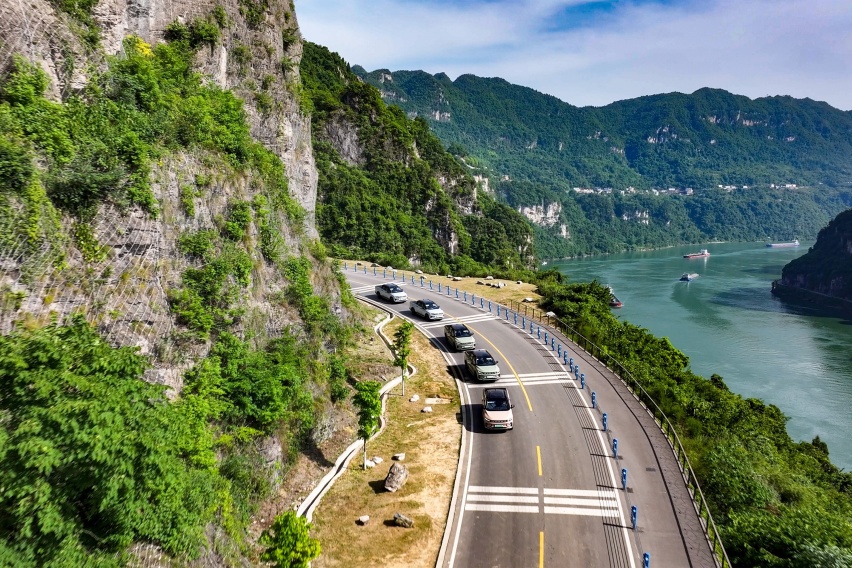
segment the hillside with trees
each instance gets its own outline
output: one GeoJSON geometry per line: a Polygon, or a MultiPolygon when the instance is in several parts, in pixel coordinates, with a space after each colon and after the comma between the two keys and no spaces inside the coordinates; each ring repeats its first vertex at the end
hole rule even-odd
{"type": "Polygon", "coordinates": [[[529,266],[534,262],[531,229],[525,219],[513,209],[476,189],[476,184],[464,167],[449,154],[423,118],[409,119],[398,107],[386,105],[375,88],[360,81],[341,57],[324,47],[306,42],[301,70],[304,89],[304,104],[309,105],[320,181],[318,193],[318,227],[325,243],[337,257],[368,257],[393,266],[420,264],[434,271],[472,274],[490,265],[513,269],[529,266]]]}
{"type": "Polygon", "coordinates": [[[712,240],[757,240],[773,238],[812,238],[835,215],[852,204],[852,115],[816,101],[774,97],[753,100],[714,89],[702,89],[691,94],[670,93],[616,102],[604,107],[579,108],[542,93],[498,79],[464,75],[452,82],[445,74],[432,75],[419,71],[366,71],[357,66],[353,69],[367,82],[380,89],[385,100],[403,109],[410,116],[424,117],[449,149],[474,172],[488,179],[497,196],[519,210],[558,204],[558,217],[536,228],[539,257],[570,256],[712,240]]]}

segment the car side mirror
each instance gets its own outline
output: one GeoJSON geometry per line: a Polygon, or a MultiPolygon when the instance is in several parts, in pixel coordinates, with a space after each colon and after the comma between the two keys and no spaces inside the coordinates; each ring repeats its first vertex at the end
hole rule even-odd
{"type": "Polygon", "coordinates": [[[512,404],[511,403],[510,408],[514,408],[515,406],[516,405],[512,404]]]}

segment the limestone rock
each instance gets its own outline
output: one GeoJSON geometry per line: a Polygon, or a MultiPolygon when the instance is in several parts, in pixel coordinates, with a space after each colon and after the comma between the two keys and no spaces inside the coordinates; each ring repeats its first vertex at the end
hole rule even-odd
{"type": "Polygon", "coordinates": [[[365,525],[369,522],[370,518],[368,515],[362,515],[357,519],[357,523],[360,525],[365,525]]]}
{"type": "Polygon", "coordinates": [[[424,413],[429,413],[433,412],[433,410],[431,406],[426,406],[420,411],[424,413]]]}
{"type": "Polygon", "coordinates": [[[409,400],[409,402],[415,402],[419,401],[420,398],[418,394],[414,394],[409,400]]]}
{"type": "Polygon", "coordinates": [[[375,456],[371,458],[371,461],[376,464],[379,464],[383,462],[385,460],[379,456],[375,456]]]}
{"type": "Polygon", "coordinates": [[[385,489],[390,492],[395,492],[401,488],[408,479],[409,473],[405,465],[398,463],[394,463],[390,468],[385,480],[384,485],[385,489]]]}
{"type": "Polygon", "coordinates": [[[404,461],[406,456],[406,454],[404,453],[396,453],[392,458],[393,460],[400,461],[404,461]]]}
{"type": "Polygon", "coordinates": [[[413,528],[414,524],[414,520],[400,513],[395,513],[393,520],[395,525],[405,528],[413,528]]]}
{"type": "Polygon", "coordinates": [[[375,467],[376,463],[373,461],[368,459],[368,460],[365,461],[364,464],[365,469],[370,469],[374,467],[375,467]]]}

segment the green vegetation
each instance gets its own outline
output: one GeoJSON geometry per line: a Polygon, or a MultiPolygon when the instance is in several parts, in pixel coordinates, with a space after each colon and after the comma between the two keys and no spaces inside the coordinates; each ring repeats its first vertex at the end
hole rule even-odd
{"type": "Polygon", "coordinates": [[[359,81],[340,57],[317,45],[307,43],[300,70],[309,108],[313,114],[314,148],[320,175],[317,220],[323,240],[335,256],[351,255],[397,266],[406,266],[410,260],[434,271],[471,274],[493,263],[508,270],[524,268],[530,261],[530,227],[518,213],[484,195],[475,196],[475,183],[460,164],[447,152],[423,119],[410,120],[398,108],[384,105],[376,89],[359,81]],[[350,130],[360,149],[357,156],[342,157],[327,138],[327,128],[350,130]]]}
{"type": "Polygon", "coordinates": [[[392,81],[378,82],[387,69],[369,73],[356,66],[353,70],[369,84],[380,87],[407,113],[427,117],[434,131],[471,170],[489,177],[499,197],[514,207],[559,203],[563,210],[554,229],[536,228],[536,254],[541,257],[573,256],[714,240],[758,240],[766,238],[813,238],[828,220],[852,204],[852,169],[847,158],[852,150],[852,116],[823,103],[780,96],[753,100],[718,90],[702,89],[690,95],[675,93],[622,101],[600,108],[578,108],[547,95],[500,80],[464,75],[452,82],[444,73],[433,76],[421,71],[394,71],[392,81]],[[617,194],[628,186],[639,189],[694,188],[695,197],[645,194],[617,194]],[[614,195],[575,194],[572,188],[614,188],[614,195]],[[731,194],[715,191],[718,185],[749,186],[731,194]],[[769,190],[772,184],[798,184],[797,191],[769,190]],[[559,236],[563,222],[571,235],[568,239],[559,236]],[[449,115],[436,120],[435,112],[449,115]]]}
{"type": "Polygon", "coordinates": [[[409,321],[404,321],[394,334],[394,341],[392,346],[392,350],[394,355],[394,365],[399,366],[401,371],[402,383],[402,395],[405,396],[405,381],[408,369],[408,361],[411,351],[410,345],[411,343],[411,335],[415,326],[409,321]]]}
{"type": "Polygon", "coordinates": [[[814,246],[804,255],[788,263],[782,270],[782,283],[789,286],[799,287],[847,300],[852,300],[852,262],[849,255],[848,244],[852,238],[852,208],[840,214],[821,230],[814,246]]]}
{"type": "Polygon", "coordinates": [[[173,555],[197,556],[206,523],[213,521],[228,487],[213,468],[195,463],[184,450],[192,443],[196,454],[213,451],[203,440],[190,439],[193,417],[184,413],[185,407],[168,403],[161,387],[140,380],[148,362],[131,348],[111,349],[80,317],[63,326],[53,324],[35,331],[16,331],[0,338],[0,499],[4,513],[0,526],[0,564],[19,566],[110,566],[118,563],[121,551],[136,539],[156,542],[173,555]]]}
{"type": "Polygon", "coordinates": [[[320,543],[309,536],[310,524],[303,518],[296,516],[293,512],[289,511],[277,516],[272,526],[261,537],[261,544],[268,546],[261,558],[276,568],[307,568],[311,560],[319,556],[321,551],[320,543]]]}
{"type": "Polygon", "coordinates": [[[555,311],[563,320],[621,363],[654,399],[676,427],[701,484],[729,557],[735,566],[746,568],[769,568],[819,566],[848,566],[852,555],[852,475],[837,468],[830,461],[826,445],[817,438],[810,443],[794,443],[786,432],[786,419],[777,407],[731,393],[717,374],[707,380],[690,372],[687,357],[673,347],[667,338],[656,338],[643,329],[615,318],[608,307],[610,291],[599,283],[567,284],[557,271],[546,271],[538,276],[539,292],[543,294],[542,308],[555,311]]]}
{"type": "Polygon", "coordinates": [[[380,395],[381,385],[378,381],[367,380],[355,383],[355,388],[356,392],[353,397],[353,401],[358,410],[358,437],[363,440],[364,463],[366,464],[367,447],[367,442],[378,430],[380,425],[381,409],[382,408],[380,395]]]}

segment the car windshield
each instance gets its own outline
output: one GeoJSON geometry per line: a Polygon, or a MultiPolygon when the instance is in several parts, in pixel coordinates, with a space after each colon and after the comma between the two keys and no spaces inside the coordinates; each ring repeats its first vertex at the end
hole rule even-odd
{"type": "Polygon", "coordinates": [[[399,286],[395,285],[387,285],[386,287],[391,293],[401,292],[402,290],[399,286]]]}
{"type": "Polygon", "coordinates": [[[456,329],[455,332],[455,336],[458,337],[468,337],[472,336],[470,330],[466,328],[461,328],[463,329],[456,329]]]}
{"type": "Polygon", "coordinates": [[[490,398],[486,400],[486,410],[495,411],[504,411],[509,410],[509,406],[508,399],[503,398],[492,399],[490,398]]]}
{"type": "Polygon", "coordinates": [[[426,309],[438,309],[438,305],[433,302],[429,301],[423,301],[422,304],[426,309]]]}
{"type": "Polygon", "coordinates": [[[477,359],[477,365],[486,366],[495,365],[496,363],[494,359],[489,355],[485,356],[479,357],[477,359]]]}

